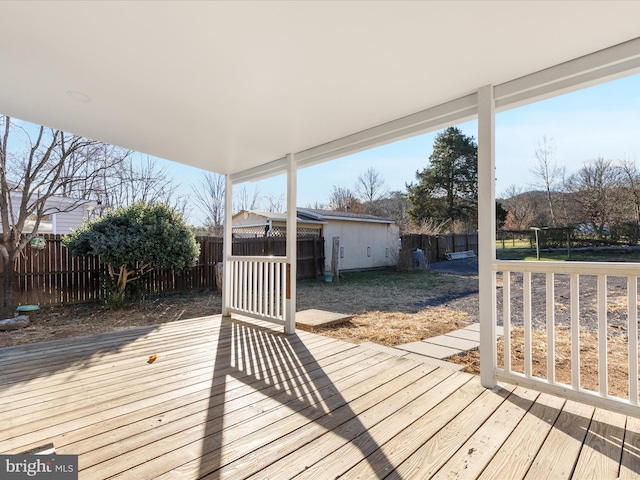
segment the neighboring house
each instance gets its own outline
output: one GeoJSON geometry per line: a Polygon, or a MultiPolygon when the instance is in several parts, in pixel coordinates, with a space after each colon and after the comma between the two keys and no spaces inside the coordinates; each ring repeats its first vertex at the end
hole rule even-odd
{"type": "MultiPolygon", "coordinates": [[[[339,237],[338,268],[342,271],[367,269],[393,266],[397,264],[399,241],[399,230],[394,221],[371,215],[325,210],[297,208],[298,236],[323,236],[325,240],[325,263],[331,264],[334,237],[339,237]]],[[[256,211],[242,211],[233,216],[233,235],[237,238],[253,238],[267,236],[286,236],[286,214],[256,211]]]]}
{"type": "MultiPolygon", "coordinates": [[[[92,201],[88,201],[74,207],[78,200],[61,197],[52,197],[47,200],[45,214],[41,221],[38,229],[38,233],[64,234],[69,234],[76,228],[82,225],[84,218],[89,217],[91,213],[96,207],[96,203],[92,201]]],[[[18,190],[11,192],[11,199],[15,214],[17,214],[21,200],[21,194],[18,190]]],[[[25,221],[25,233],[32,231],[36,219],[34,214],[25,221]]],[[[0,233],[3,227],[0,223],[0,233]]]]}

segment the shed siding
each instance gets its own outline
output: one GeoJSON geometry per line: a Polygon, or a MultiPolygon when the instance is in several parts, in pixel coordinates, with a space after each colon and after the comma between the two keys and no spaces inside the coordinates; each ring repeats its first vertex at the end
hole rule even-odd
{"type": "MultiPolygon", "coordinates": [[[[77,206],[74,210],[67,212],[55,212],[56,208],[65,208],[69,204],[67,200],[56,197],[48,200],[47,205],[47,214],[51,216],[51,220],[42,222],[38,233],[49,233],[65,235],[69,234],[75,229],[82,225],[84,220],[88,213],[87,207],[94,204],[88,203],[77,206]]],[[[15,214],[17,215],[21,198],[17,193],[12,198],[15,214]]],[[[25,232],[29,232],[30,228],[25,228],[25,232]]],[[[0,232],[2,232],[2,227],[0,224],[0,232]]]]}
{"type": "Polygon", "coordinates": [[[74,230],[83,224],[84,218],[87,218],[87,212],[86,205],[83,205],[72,211],[68,212],[60,212],[55,214],[55,232],[53,233],[64,235],[70,234],[74,230]]]}
{"type": "Polygon", "coordinates": [[[340,240],[340,247],[344,249],[344,257],[339,258],[339,270],[351,270],[395,266],[397,262],[398,252],[398,228],[396,224],[372,223],[346,220],[342,221],[330,220],[323,230],[325,241],[325,258],[330,262],[333,245],[333,237],[338,236],[340,240]],[[386,248],[390,249],[387,257],[386,248]],[[367,255],[369,247],[371,255],[367,255]]]}

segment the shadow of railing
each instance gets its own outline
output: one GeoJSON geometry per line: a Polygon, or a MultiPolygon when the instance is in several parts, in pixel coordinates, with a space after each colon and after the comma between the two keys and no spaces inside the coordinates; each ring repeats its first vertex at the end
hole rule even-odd
{"type": "MultiPolygon", "coordinates": [[[[355,434],[359,435],[354,445],[378,446],[340,391],[326,375],[322,367],[297,335],[287,335],[233,318],[223,318],[215,360],[213,376],[226,375],[252,387],[279,404],[288,407],[285,413],[275,415],[268,422],[245,423],[235,436],[228,431],[233,422],[231,413],[210,408],[205,429],[201,456],[197,474],[198,478],[218,479],[231,471],[236,471],[234,463],[244,463],[237,468],[246,468],[245,459],[238,458],[251,453],[251,460],[258,470],[293,452],[301,446],[298,442],[288,446],[292,452],[284,451],[275,456],[266,446],[288,433],[272,427],[271,423],[294,414],[303,419],[298,425],[313,423],[321,427],[323,432],[334,431],[337,426],[348,421],[354,425],[344,443],[353,440],[355,434]],[[340,408],[339,419],[334,413],[340,408]],[[256,427],[258,434],[251,428],[256,427]]],[[[389,460],[378,456],[372,468],[379,472],[382,479],[393,468],[389,460]]],[[[225,407],[225,392],[212,391],[211,403],[225,407]]],[[[250,474],[251,470],[247,469],[242,472],[245,476],[250,474]]],[[[253,420],[264,412],[256,411],[253,420]]],[[[368,457],[363,451],[363,459],[368,457]]]]}
{"type": "MultiPolygon", "coordinates": [[[[542,404],[537,400],[530,405],[527,414],[535,416],[545,423],[550,424],[550,434],[555,430],[583,445],[582,449],[589,440],[588,435],[594,436],[591,443],[600,455],[604,455],[617,464],[635,469],[640,463],[640,445],[625,441],[626,429],[609,422],[604,422],[595,418],[595,408],[572,400],[562,399],[562,406],[558,408],[542,404]],[[570,408],[566,408],[570,402],[574,405],[570,408]]],[[[528,402],[515,393],[511,393],[506,400],[517,405],[522,405],[528,402]]],[[[555,451],[554,455],[562,455],[562,451],[555,451]]],[[[575,463],[571,471],[575,470],[575,463]]]]}

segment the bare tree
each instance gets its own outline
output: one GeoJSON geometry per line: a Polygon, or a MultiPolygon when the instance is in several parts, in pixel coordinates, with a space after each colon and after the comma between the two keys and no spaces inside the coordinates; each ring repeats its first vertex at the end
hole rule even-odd
{"type": "Polygon", "coordinates": [[[198,186],[193,188],[193,199],[195,203],[205,214],[204,226],[215,236],[222,236],[223,231],[225,208],[225,176],[206,171],[201,178],[198,186]]]}
{"type": "Polygon", "coordinates": [[[553,195],[557,186],[562,185],[565,172],[564,167],[560,166],[554,158],[555,150],[553,139],[544,136],[542,141],[538,145],[534,153],[536,163],[530,171],[537,177],[538,183],[534,186],[544,189],[546,194],[551,216],[552,226],[556,228],[557,224],[556,214],[554,207],[553,195]]]}
{"type": "Polygon", "coordinates": [[[238,191],[235,196],[235,211],[248,210],[255,210],[257,207],[261,197],[257,186],[255,186],[252,194],[250,194],[245,183],[238,191]]]}
{"type": "Polygon", "coordinates": [[[504,228],[516,230],[524,230],[535,224],[539,218],[537,214],[537,203],[534,195],[529,192],[524,192],[522,187],[518,187],[515,185],[510,185],[502,195],[503,199],[502,203],[504,208],[508,211],[507,220],[504,228]]]}
{"type": "Polygon", "coordinates": [[[362,204],[364,213],[374,214],[378,214],[378,213],[375,207],[377,201],[382,199],[388,192],[383,178],[376,170],[371,167],[362,174],[358,176],[355,189],[357,195],[362,204]]]}
{"type": "Polygon", "coordinates": [[[284,194],[277,196],[274,194],[269,194],[264,197],[266,204],[266,208],[265,206],[267,212],[282,212],[284,208],[285,198],[284,194]]]}
{"type": "Polygon", "coordinates": [[[333,186],[332,192],[329,194],[328,205],[330,209],[338,211],[350,211],[354,213],[358,213],[361,212],[361,204],[353,192],[348,187],[339,187],[333,186]]]}
{"type": "Polygon", "coordinates": [[[327,205],[321,202],[316,201],[315,200],[313,204],[307,204],[306,208],[311,209],[319,210],[323,210],[327,209],[327,205]]]}
{"type": "Polygon", "coordinates": [[[414,227],[408,214],[410,208],[407,193],[399,191],[393,191],[388,193],[382,198],[375,201],[374,207],[371,213],[389,219],[393,219],[399,227],[400,234],[412,232],[414,227]]]}
{"type": "Polygon", "coordinates": [[[3,291],[0,315],[6,317],[12,314],[15,306],[15,261],[35,236],[44,216],[54,213],[73,210],[90,201],[85,197],[69,197],[72,201],[63,203],[54,201],[57,195],[73,193],[93,183],[111,163],[102,166],[97,160],[105,151],[105,144],[56,130],[38,126],[32,136],[27,129],[7,116],[0,116],[0,219],[2,230],[0,237],[0,254],[3,264],[3,291]],[[9,148],[18,144],[20,136],[27,143],[26,151],[12,152],[9,148]],[[87,162],[92,163],[92,168],[87,169],[87,162]],[[18,139],[13,138],[14,133],[18,133],[18,139]]]}
{"type": "Polygon", "coordinates": [[[75,198],[90,199],[100,202],[110,190],[116,186],[114,179],[120,176],[121,169],[125,168],[124,162],[135,152],[114,146],[101,143],[98,143],[88,156],[86,152],[78,152],[85,158],[75,164],[63,165],[63,178],[74,176],[79,179],[75,181],[62,183],[58,195],[75,198]]]}
{"type": "Polygon", "coordinates": [[[571,200],[576,210],[576,219],[578,223],[588,223],[599,238],[602,238],[608,229],[621,218],[625,204],[621,196],[621,189],[622,173],[620,168],[614,165],[612,161],[600,157],[595,160],[583,166],[580,170],[569,177],[566,182],[567,188],[571,196],[571,200]]]}
{"type": "Polygon", "coordinates": [[[111,169],[102,176],[102,189],[95,191],[94,195],[100,204],[102,211],[130,205],[141,201],[148,204],[156,202],[165,203],[182,214],[186,211],[187,201],[186,196],[178,194],[178,185],[170,176],[167,167],[161,167],[151,157],[137,158],[130,153],[117,169],[111,169]]]}
{"type": "Polygon", "coordinates": [[[623,159],[619,165],[624,181],[625,188],[628,193],[630,203],[633,207],[633,221],[638,229],[640,226],[640,172],[636,166],[636,162],[629,159],[623,159]]]}

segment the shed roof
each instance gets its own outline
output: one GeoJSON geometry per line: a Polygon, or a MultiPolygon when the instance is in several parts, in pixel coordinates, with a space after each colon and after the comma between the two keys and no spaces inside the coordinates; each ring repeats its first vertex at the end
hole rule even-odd
{"type": "Polygon", "coordinates": [[[391,224],[396,222],[394,220],[368,214],[356,213],[349,211],[342,211],[318,209],[308,209],[298,208],[298,215],[314,218],[320,220],[339,220],[360,221],[372,223],[384,223],[391,224]]]}

